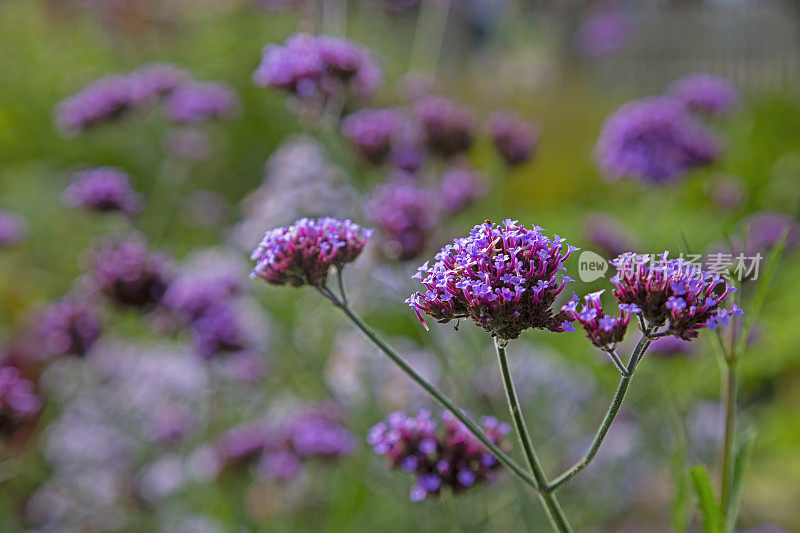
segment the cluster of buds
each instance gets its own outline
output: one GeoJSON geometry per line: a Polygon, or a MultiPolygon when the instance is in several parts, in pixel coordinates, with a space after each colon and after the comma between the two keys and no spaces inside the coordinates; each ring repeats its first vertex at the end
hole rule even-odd
{"type": "Polygon", "coordinates": [[[495,225],[488,221],[474,227],[470,235],[445,246],[436,256],[433,266],[426,262],[415,276],[427,289],[425,293],[417,292],[406,300],[423,323],[421,311],[442,323],[461,318],[471,318],[481,327],[502,339],[515,339],[527,328],[539,328],[559,332],[565,331],[573,319],[568,312],[554,313],[551,307],[570,278],[560,273],[565,270],[564,262],[576,248],[570,245],[564,250],[565,239],[555,236],[551,239],[545,236],[540,227],[526,228],[515,221],[505,220],[502,225],[495,225]]]}
{"type": "Polygon", "coordinates": [[[391,150],[394,137],[402,127],[404,119],[401,113],[394,109],[363,109],[344,118],[341,127],[342,133],[358,150],[365,159],[375,165],[380,165],[385,161],[391,150]]]}
{"type": "Polygon", "coordinates": [[[474,140],[475,132],[476,117],[471,109],[460,105],[445,97],[432,95],[420,98],[414,105],[414,114],[421,126],[426,146],[433,152],[447,158],[469,150],[474,140]]]}
{"type": "MultiPolygon", "coordinates": [[[[389,468],[398,469],[415,474],[416,480],[410,491],[410,500],[419,502],[429,496],[439,494],[443,488],[448,487],[456,493],[460,493],[478,484],[493,478],[496,470],[500,465],[499,460],[484,447],[450,411],[444,411],[441,416],[442,432],[428,410],[423,410],[411,417],[400,411],[390,414],[388,418],[372,427],[368,435],[368,442],[376,453],[387,457],[389,468]]],[[[507,451],[511,447],[503,442],[511,427],[492,417],[486,417],[481,420],[486,435],[491,441],[507,451]]]]}
{"type": "Polygon", "coordinates": [[[568,313],[582,325],[588,337],[595,346],[604,349],[612,349],[615,345],[623,340],[632,315],[641,312],[636,304],[620,304],[620,317],[604,314],[600,298],[604,291],[602,290],[585,296],[586,303],[578,310],[578,297],[574,294],[572,299],[562,307],[563,311],[568,313]]]}
{"type": "Polygon", "coordinates": [[[131,188],[128,175],[121,170],[111,167],[99,167],[78,172],[73,175],[72,183],[64,191],[63,196],[65,203],[71,207],[77,207],[96,212],[120,212],[128,216],[137,215],[141,208],[141,196],[131,188]]]}
{"type": "Polygon", "coordinates": [[[331,267],[341,268],[358,257],[372,234],[372,230],[363,228],[348,219],[343,221],[331,218],[312,219],[302,218],[289,226],[277,228],[267,232],[262,241],[252,254],[251,259],[257,262],[250,277],[258,277],[272,284],[279,285],[288,284],[296,287],[304,285],[324,287],[331,267]]]}
{"type": "Polygon", "coordinates": [[[614,293],[619,303],[636,306],[649,327],[661,327],[667,324],[667,331],[685,341],[697,337],[699,328],[716,329],[718,325],[727,325],[732,316],[742,315],[742,311],[734,303],[730,310],[721,307],[728,295],[737,290],[717,275],[713,275],[682,259],[668,259],[668,252],[663,252],[655,262],[650,256],[631,253],[623,254],[610,262],[619,272],[610,280],[616,286],[614,293]]]}

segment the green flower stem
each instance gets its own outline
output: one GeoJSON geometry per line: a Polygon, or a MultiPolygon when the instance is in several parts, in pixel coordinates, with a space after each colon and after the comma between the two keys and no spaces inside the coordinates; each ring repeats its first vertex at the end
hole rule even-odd
{"type": "Polygon", "coordinates": [[[518,400],[511,376],[506,354],[506,341],[495,337],[495,345],[509,407],[518,435],[521,444],[534,477],[539,487],[546,487],[538,493],[547,511],[548,517],[555,531],[562,532],[571,532],[572,530],[555,496],[549,489],[547,480],[534,449],[518,400]]]}
{"type": "Polygon", "coordinates": [[[540,486],[537,481],[487,437],[475,422],[469,419],[455,404],[417,372],[367,325],[340,299],[332,299],[326,295],[329,300],[347,316],[349,320],[369,338],[371,342],[388,356],[401,370],[433,397],[444,407],[453,413],[480,442],[485,446],[507,467],[515,474],[538,492],[540,486]]]}
{"type": "Polygon", "coordinates": [[[619,411],[638,363],[651,343],[651,340],[648,333],[644,333],[637,344],[632,355],[627,368],[627,375],[622,375],[617,391],[589,449],[584,457],[569,469],[555,479],[548,487],[551,492],[559,489],[589,465],[596,455],[615,418],[619,411]]]}

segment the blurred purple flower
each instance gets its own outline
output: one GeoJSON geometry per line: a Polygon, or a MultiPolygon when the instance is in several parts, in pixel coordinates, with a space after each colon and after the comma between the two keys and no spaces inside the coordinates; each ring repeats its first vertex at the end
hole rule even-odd
{"type": "MultiPolygon", "coordinates": [[[[420,501],[431,495],[437,495],[442,487],[449,487],[458,494],[475,485],[492,479],[501,463],[447,410],[440,415],[443,431],[439,431],[439,422],[433,419],[429,411],[423,410],[412,417],[400,411],[390,414],[385,421],[378,423],[370,429],[367,440],[377,455],[386,455],[389,469],[398,469],[415,474],[417,481],[410,490],[410,500],[420,501]]],[[[482,422],[486,435],[491,441],[507,451],[511,447],[503,441],[512,428],[507,424],[499,421],[493,417],[483,417],[482,422]]]]}
{"type": "Polygon", "coordinates": [[[170,263],[165,255],[150,252],[146,243],[142,238],[135,237],[129,239],[113,241],[101,246],[94,251],[92,259],[92,267],[88,278],[90,287],[100,292],[112,301],[122,306],[142,308],[151,308],[158,304],[167,289],[170,275],[170,263]]]}
{"type": "Polygon", "coordinates": [[[11,366],[0,366],[0,434],[4,435],[12,431],[17,424],[27,419],[37,412],[41,406],[41,401],[34,391],[34,386],[31,381],[22,377],[18,368],[11,366]]]}
{"type": "Polygon", "coordinates": [[[314,36],[300,33],[292,36],[282,45],[269,45],[264,48],[261,63],[253,75],[254,82],[261,87],[269,87],[286,90],[304,98],[312,97],[319,92],[326,94],[332,94],[346,87],[352,87],[354,91],[362,95],[368,95],[378,89],[382,83],[381,69],[367,50],[346,39],[327,36],[314,36]]]}
{"type": "Polygon", "coordinates": [[[516,114],[501,112],[493,112],[489,118],[488,129],[495,147],[506,163],[511,166],[522,164],[532,157],[537,147],[540,135],[539,130],[516,114]]]}
{"type": "Polygon", "coordinates": [[[17,243],[24,239],[27,235],[28,231],[27,224],[21,216],[0,208],[0,248],[17,243]]]}
{"type": "Polygon", "coordinates": [[[726,79],[706,73],[694,73],[675,81],[668,87],[666,94],[683,102],[691,111],[711,115],[722,115],[734,108],[739,101],[740,95],[736,88],[726,79]]]}
{"type": "Polygon", "coordinates": [[[692,347],[691,342],[672,336],[656,339],[651,343],[647,353],[658,355],[669,356],[676,355],[686,355],[691,351],[692,347]]]}
{"type": "Polygon", "coordinates": [[[425,143],[431,151],[445,157],[450,157],[459,153],[469,150],[474,140],[476,119],[472,110],[465,106],[460,105],[445,97],[433,95],[421,97],[414,105],[414,114],[421,124],[425,143]]]}
{"type": "Polygon", "coordinates": [[[675,181],[693,168],[709,164],[719,156],[720,142],[708,129],[689,115],[682,103],[670,98],[657,97],[635,101],[622,106],[605,121],[595,149],[595,156],[602,172],[612,179],[627,177],[659,184],[675,181]]]}
{"type": "Polygon", "coordinates": [[[48,306],[41,318],[36,329],[39,337],[44,344],[47,354],[56,356],[72,354],[80,356],[86,355],[103,332],[103,327],[95,309],[88,301],[74,297],[67,297],[48,306]]]}
{"type": "Polygon", "coordinates": [[[125,76],[108,76],[97,80],[58,104],[56,120],[56,124],[64,133],[71,134],[77,133],[99,123],[116,118],[136,105],[131,93],[131,85],[129,79],[125,76]]]}
{"type": "Polygon", "coordinates": [[[141,209],[141,196],[131,188],[128,174],[114,167],[101,167],[88,169],[73,174],[72,183],[64,190],[63,197],[65,202],[68,206],[76,208],[80,207],[89,211],[102,212],[118,211],[130,216],[138,214],[141,209]]]}
{"type": "Polygon", "coordinates": [[[312,219],[304,218],[296,221],[293,225],[274,229],[267,232],[261,243],[252,253],[251,258],[257,263],[250,277],[258,277],[272,284],[288,284],[296,287],[306,284],[318,287],[325,286],[330,268],[334,266],[340,268],[358,257],[372,234],[372,230],[363,228],[349,220],[342,221],[331,218],[312,219]]]}
{"type": "Polygon", "coordinates": [[[388,257],[404,261],[416,258],[423,252],[431,232],[438,220],[436,200],[431,191],[418,187],[409,176],[402,175],[394,177],[392,182],[375,187],[368,196],[364,206],[366,216],[374,223],[384,237],[383,248],[388,257]]]}
{"type": "Polygon", "coordinates": [[[590,16],[578,29],[575,36],[575,44],[578,51],[583,56],[592,58],[599,57],[613,53],[619,50],[629,41],[632,31],[632,23],[628,15],[613,4],[593,10],[590,16]]]}
{"type": "Polygon", "coordinates": [[[721,278],[703,271],[698,267],[682,259],[668,259],[665,252],[656,259],[649,256],[630,253],[623,254],[610,262],[619,272],[610,280],[616,286],[614,294],[621,305],[636,306],[649,326],[660,326],[666,323],[671,334],[688,341],[696,337],[699,329],[706,327],[714,331],[719,325],[727,325],[732,317],[743,314],[734,302],[730,310],[721,307],[727,296],[736,290],[721,278]]]}
{"type": "Polygon", "coordinates": [[[387,109],[364,109],[347,116],[342,120],[341,129],[343,134],[359,151],[364,158],[372,164],[379,165],[383,163],[388,155],[392,145],[392,137],[401,127],[403,123],[403,117],[399,111],[391,108],[387,109]]]}
{"type": "Polygon", "coordinates": [[[789,216],[781,213],[766,211],[762,211],[749,216],[741,222],[742,231],[746,236],[746,244],[744,248],[744,254],[751,256],[760,253],[765,256],[776,245],[786,230],[788,235],[785,247],[786,252],[795,250],[800,242],[800,224],[789,216]]]}
{"type": "Polygon", "coordinates": [[[191,77],[187,71],[168,64],[160,63],[154,63],[140,68],[128,75],[127,80],[129,84],[130,97],[132,102],[138,104],[149,103],[172,92],[183,83],[191,77]]]}
{"type": "Polygon", "coordinates": [[[486,195],[487,191],[486,179],[482,174],[474,170],[469,170],[458,167],[452,167],[443,172],[438,190],[441,204],[446,213],[455,214],[472,205],[479,199],[486,195]]]}
{"type": "Polygon", "coordinates": [[[239,106],[238,95],[225,83],[189,81],[180,85],[167,97],[165,104],[167,117],[177,123],[194,123],[212,119],[229,119],[237,112],[239,106]]]}
{"type": "Polygon", "coordinates": [[[411,120],[406,120],[399,129],[396,134],[393,143],[390,155],[391,162],[400,170],[411,173],[415,172],[421,167],[425,160],[426,152],[422,133],[418,124],[411,120]]]}
{"type": "Polygon", "coordinates": [[[737,176],[722,176],[713,184],[710,193],[710,197],[713,204],[720,209],[729,211],[734,210],[742,205],[747,195],[747,189],[743,179],[737,176]]]}
{"type": "Polygon", "coordinates": [[[637,248],[637,241],[633,237],[621,223],[612,217],[602,214],[590,214],[584,220],[584,237],[590,245],[608,257],[615,257],[629,250],[637,248]]]}
{"type": "Polygon", "coordinates": [[[442,323],[455,319],[471,318],[481,327],[502,339],[515,339],[527,328],[539,328],[559,332],[569,329],[572,317],[563,311],[555,315],[551,307],[570,278],[564,275],[558,280],[557,273],[565,271],[564,262],[576,248],[569,244],[564,252],[564,239],[556,235],[551,239],[547,238],[538,226],[528,229],[511,220],[505,220],[501,226],[486,222],[474,227],[468,237],[459,239],[444,247],[435,257],[435,262],[431,267],[427,261],[415,276],[427,289],[425,293],[417,292],[406,300],[423,323],[421,311],[442,323]]]}

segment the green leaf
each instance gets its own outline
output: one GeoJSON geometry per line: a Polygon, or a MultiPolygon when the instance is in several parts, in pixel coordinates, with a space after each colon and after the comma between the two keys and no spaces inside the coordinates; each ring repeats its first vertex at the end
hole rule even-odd
{"type": "Polygon", "coordinates": [[[744,481],[746,476],[755,446],[757,433],[754,429],[750,429],[747,433],[737,450],[734,459],[732,482],[731,492],[728,513],[725,519],[725,531],[732,533],[735,529],[736,524],[743,497],[745,485],[744,481]]]}
{"type": "Polygon", "coordinates": [[[690,473],[698,500],[698,505],[700,510],[702,522],[705,533],[723,533],[723,518],[707,473],[705,469],[701,466],[697,466],[691,469],[690,473]]]}

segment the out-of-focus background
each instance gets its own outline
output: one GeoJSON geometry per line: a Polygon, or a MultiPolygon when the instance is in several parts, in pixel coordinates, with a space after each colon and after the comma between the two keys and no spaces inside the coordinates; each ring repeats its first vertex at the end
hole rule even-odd
{"type": "MultiPolygon", "coordinates": [[[[537,501],[506,472],[455,497],[408,501],[413,475],[388,469],[366,441],[367,430],[394,410],[438,409],[312,290],[269,287],[248,278],[250,253],[266,230],[305,216],[346,216],[380,231],[347,273],[353,306],[427,376],[472,413],[507,417],[489,335],[469,324],[422,327],[403,301],[419,286],[410,276],[443,245],[486,219],[536,224],[608,259],[625,250],[706,254],[762,238],[749,249],[766,257],[784,227],[790,228],[788,247],[742,361],[740,429],[759,428],[741,515],[741,531],[800,531],[799,314],[800,254],[796,254],[800,191],[800,9],[795,2],[731,0],[620,1],[394,0],[3,0],[0,8],[0,252],[0,531],[338,531],[545,530],[547,523],[537,501]],[[384,84],[370,95],[341,102],[343,116],[368,107],[412,107],[427,94],[440,94],[472,109],[476,141],[455,163],[480,172],[480,197],[464,209],[428,220],[413,209],[395,221],[402,199],[380,202],[373,188],[392,179],[390,166],[369,165],[348,139],[292,94],[253,82],[265,45],[282,43],[297,31],[344,36],[367,48],[382,67],[384,84]],[[605,177],[594,152],[604,120],[627,101],[665,93],[673,81],[699,71],[726,78],[742,97],[728,114],[701,119],[722,146],[719,158],[668,183],[605,177]],[[221,111],[202,113],[203,96],[177,98],[184,84],[158,102],[104,115],[102,123],[76,128],[59,119],[64,101],[102,77],[128,75],[154,63],[169,64],[196,82],[220,84],[221,111]],[[138,216],[90,212],[72,206],[65,191],[80,170],[109,166],[126,173],[140,203],[138,216]],[[106,259],[135,277],[149,260],[148,297],[172,301],[107,303],[126,296],[103,289],[98,256],[114,239],[133,239],[129,256],[106,259]],[[492,145],[488,117],[496,110],[517,112],[540,134],[533,156],[508,166],[492,145]],[[223,310],[187,327],[174,311],[200,287],[227,286],[223,310]],[[424,234],[416,247],[391,232],[405,222],[424,234]],[[201,117],[181,119],[181,104],[201,117]],[[73,350],[83,334],[93,342],[73,350]]],[[[710,334],[689,343],[663,343],[642,363],[622,412],[593,466],[558,494],[578,531],[700,531],[687,470],[697,463],[717,472],[721,440],[720,371],[710,334]]],[[[526,333],[509,347],[511,363],[542,460],[551,476],[580,457],[608,405],[618,376],[606,359],[579,334],[526,333]]],[[[453,161],[428,161],[418,184],[433,190],[453,161]]],[[[609,287],[607,277],[586,283],[578,279],[572,258],[573,289],[580,294],[609,287]]],[[[743,282],[744,298],[755,292],[755,282],[743,282]]]]}

